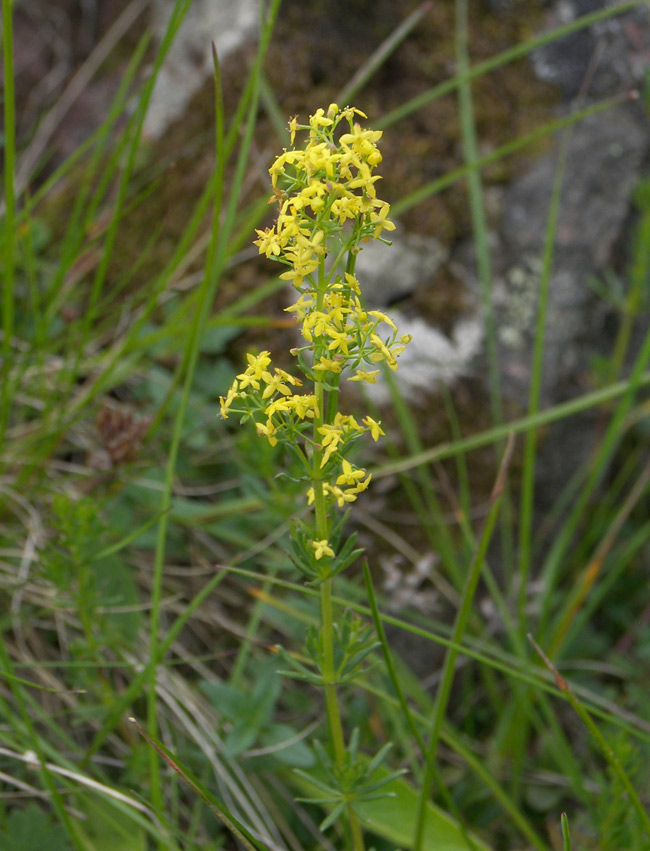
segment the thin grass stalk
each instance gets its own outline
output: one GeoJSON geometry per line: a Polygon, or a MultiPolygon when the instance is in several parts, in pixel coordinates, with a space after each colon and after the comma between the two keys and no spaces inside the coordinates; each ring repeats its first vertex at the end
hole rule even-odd
{"type": "Polygon", "coordinates": [[[554,709],[548,693],[538,691],[537,696],[540,709],[540,718],[535,710],[535,704],[531,701],[531,716],[532,724],[540,737],[547,736],[550,729],[549,748],[561,773],[567,776],[572,784],[575,796],[585,804],[585,809],[591,816],[595,817],[591,800],[586,788],[584,769],[576,757],[574,744],[563,731],[558,715],[554,709]]]}
{"type": "Polygon", "coordinates": [[[22,156],[16,179],[17,191],[22,192],[25,186],[34,174],[34,170],[51,140],[53,134],[73,104],[87,87],[97,71],[126,32],[128,32],[147,6],[146,0],[132,0],[102,36],[92,51],[72,77],[53,106],[40,122],[37,131],[22,156]]]}
{"type": "MultiPolygon", "coordinates": [[[[487,560],[483,564],[483,580],[498,611],[508,636],[509,642],[514,652],[523,658],[525,655],[518,637],[508,605],[502,593],[497,580],[487,560]]],[[[452,488],[448,484],[449,498],[463,538],[470,554],[475,551],[477,545],[475,536],[467,514],[458,503],[452,488]]],[[[479,670],[496,714],[502,711],[502,695],[490,669],[483,666],[479,670]]],[[[437,461],[440,472],[440,478],[443,483],[447,480],[442,465],[437,461]]],[[[479,616],[475,619],[478,623],[479,616]]]]}
{"type": "MultiPolygon", "coordinates": [[[[255,638],[262,620],[265,604],[262,598],[258,597],[247,624],[245,632],[245,637],[241,640],[235,661],[230,672],[228,680],[229,684],[234,688],[238,687],[241,681],[248,663],[253,646],[255,646],[255,638]]],[[[263,595],[268,593],[271,587],[269,583],[265,583],[259,593],[263,595]]],[[[274,575],[273,571],[270,575],[274,575]]]]}
{"type": "Polygon", "coordinates": [[[111,130],[125,106],[133,79],[143,60],[145,52],[150,42],[150,37],[146,35],[141,38],[122,78],[117,92],[112,102],[106,117],[93,139],[92,153],[80,185],[75,192],[75,198],[69,218],[56,270],[49,288],[50,302],[46,327],[50,326],[54,315],[61,306],[56,296],[60,293],[62,285],[68,272],[77,258],[81,247],[86,237],[90,223],[94,221],[97,211],[123,155],[123,151],[128,141],[128,129],[119,141],[114,152],[107,155],[107,146],[111,139],[111,130]],[[91,195],[92,185],[101,167],[101,178],[97,187],[91,195]]]}
{"type": "MultiPolygon", "coordinates": [[[[512,822],[527,840],[530,846],[540,851],[549,851],[548,845],[537,833],[524,814],[499,783],[495,780],[493,775],[485,763],[484,756],[478,757],[469,749],[462,736],[457,733],[450,724],[444,724],[441,733],[440,740],[462,759],[490,793],[500,807],[510,818],[512,822]]],[[[386,702],[392,702],[395,706],[399,705],[397,699],[365,681],[360,681],[360,685],[368,692],[386,702]]],[[[414,711],[412,716],[424,727],[428,726],[429,720],[422,712],[414,711]]],[[[386,615],[381,615],[382,619],[386,621],[386,615]]],[[[554,693],[559,694],[554,688],[554,693]]]]}
{"type": "MultiPolygon", "coordinates": [[[[53,808],[77,851],[84,851],[85,846],[79,833],[67,810],[59,789],[47,765],[40,738],[36,730],[26,704],[25,697],[26,692],[13,674],[14,669],[12,660],[5,643],[4,636],[0,633],[0,662],[2,669],[9,674],[8,684],[16,703],[19,716],[26,731],[29,744],[37,759],[39,772],[44,785],[48,791],[53,808]]],[[[7,722],[13,713],[7,712],[7,722]]]]}
{"type": "MultiPolygon", "coordinates": [[[[37,277],[37,264],[36,253],[33,238],[33,227],[34,221],[31,194],[28,190],[23,198],[25,227],[24,250],[25,275],[28,286],[29,310],[34,326],[33,330],[35,346],[44,338],[43,328],[44,328],[42,313],[42,300],[37,277]]],[[[22,370],[18,371],[15,379],[17,387],[21,384],[21,380],[30,363],[30,359],[25,358],[22,370]]]]}
{"type": "Polygon", "coordinates": [[[97,303],[108,273],[108,268],[113,256],[117,233],[135,165],[137,153],[139,149],[142,130],[156,81],[162,64],[170,49],[177,33],[193,0],[176,0],[170,19],[155,59],[152,73],[138,105],[137,116],[128,148],[126,162],[119,181],[112,216],[106,235],[101,259],[91,286],[88,302],[81,328],[81,337],[78,350],[78,355],[72,375],[77,375],[78,364],[84,352],[89,334],[96,316],[97,303]]]}
{"type": "MultiPolygon", "coordinates": [[[[415,482],[402,481],[404,486],[428,536],[440,556],[446,570],[456,590],[460,591],[464,583],[463,567],[456,553],[456,549],[435,490],[434,483],[427,464],[416,470],[416,479],[423,496],[418,491],[415,482]]],[[[416,455],[423,451],[417,423],[406,400],[401,392],[398,381],[388,369],[383,369],[383,375],[390,393],[392,409],[396,415],[402,436],[409,452],[416,455]]]]}
{"type": "Polygon", "coordinates": [[[122,719],[124,714],[141,693],[152,676],[152,671],[163,662],[167,653],[190,618],[199,607],[218,586],[225,577],[226,573],[216,573],[191,600],[185,608],[182,614],[171,625],[167,631],[164,639],[158,646],[158,655],[148,659],[144,667],[138,671],[127,687],[108,713],[102,724],[85,753],[81,765],[86,765],[103,744],[122,719]]]}
{"type": "MultiPolygon", "coordinates": [[[[515,653],[524,658],[521,647],[509,608],[487,559],[483,567],[483,579],[502,620],[510,643],[515,653]]],[[[476,549],[477,541],[468,518],[464,512],[457,509],[456,513],[459,519],[459,526],[464,540],[473,553],[476,549]]]]}
{"type": "Polygon", "coordinates": [[[477,139],[470,80],[464,78],[469,67],[468,28],[468,0],[455,0],[455,52],[457,71],[462,80],[458,86],[458,101],[463,155],[467,169],[467,181],[478,277],[479,281],[488,360],[488,382],[493,423],[499,426],[503,421],[503,407],[500,376],[497,332],[493,301],[491,264],[485,210],[483,188],[480,171],[477,139]]]}
{"type": "Polygon", "coordinates": [[[497,783],[489,769],[485,764],[484,756],[478,757],[467,747],[463,739],[447,724],[441,732],[441,739],[463,759],[477,777],[481,780],[505,813],[509,816],[513,823],[532,846],[539,851],[549,851],[548,845],[538,834],[526,816],[498,782],[497,783]]]}
{"type": "MultiPolygon", "coordinates": [[[[260,44],[251,74],[253,85],[247,119],[225,214],[221,222],[225,160],[224,151],[217,158],[217,180],[215,191],[211,246],[208,253],[203,283],[200,289],[195,317],[189,329],[183,358],[184,378],[182,393],[171,436],[161,509],[163,513],[158,527],[154,563],[150,628],[150,658],[158,659],[160,613],[168,521],[168,510],[171,506],[173,482],[184,423],[206,323],[223,270],[229,235],[232,229],[254,132],[259,96],[259,79],[264,58],[279,8],[279,0],[272,0],[266,21],[262,19],[260,44]]],[[[150,670],[147,694],[147,715],[149,732],[155,739],[157,735],[157,697],[156,664],[150,670]]],[[[156,809],[160,809],[162,802],[159,760],[156,751],[151,751],[151,779],[156,809]]],[[[217,141],[223,144],[223,125],[220,117],[217,123],[217,141]]],[[[215,79],[220,90],[219,72],[215,70],[215,79]]],[[[219,102],[219,90],[215,96],[219,102]]]]}
{"type": "MultiPolygon", "coordinates": [[[[552,191],[546,229],[539,288],[535,336],[529,393],[528,416],[534,417],[538,412],[541,396],[545,337],[549,290],[555,250],[555,243],[563,184],[571,138],[571,130],[562,140],[552,191]]],[[[526,602],[532,555],[532,537],[537,441],[537,431],[533,429],[525,434],[520,502],[518,575],[519,579],[518,607],[517,612],[520,638],[524,646],[527,632],[526,602]]]]}
{"type": "Polygon", "coordinates": [[[425,15],[433,6],[432,0],[427,0],[416,7],[394,30],[378,47],[356,72],[353,76],[334,98],[335,103],[348,104],[353,102],[357,95],[382,66],[397,48],[415,28],[425,15]]]}
{"type": "Polygon", "coordinates": [[[650,360],[650,330],[646,335],[629,379],[623,383],[625,390],[616,408],[600,445],[591,463],[588,479],[579,494],[572,510],[555,540],[543,569],[543,589],[540,606],[539,635],[545,636],[548,628],[552,602],[556,589],[556,583],[561,563],[577,529],[584,512],[614,455],[626,430],[626,421],[636,395],[643,383],[644,371],[650,360]]]}
{"type": "MultiPolygon", "coordinates": [[[[382,654],[388,675],[404,719],[405,719],[411,734],[418,744],[421,756],[425,756],[425,742],[419,730],[405,696],[396,670],[379,611],[370,571],[367,561],[365,561],[363,567],[365,585],[376,633],[381,646],[382,654]]],[[[448,811],[454,815],[463,833],[463,837],[470,851],[476,851],[477,846],[468,833],[462,814],[458,808],[442,780],[436,765],[434,781],[439,785],[448,811]]]]}
{"type": "Polygon", "coordinates": [[[627,793],[629,801],[637,814],[640,823],[646,835],[646,839],[650,841],[650,816],[644,807],[633,784],[613,749],[592,718],[590,714],[573,692],[567,681],[559,672],[545,653],[529,633],[528,639],[546,666],[553,675],[557,685],[589,732],[615,775],[624,787],[627,793]]]}
{"type": "MultiPolygon", "coordinates": [[[[456,455],[455,465],[460,495],[460,509],[466,518],[471,517],[472,504],[471,491],[467,461],[463,454],[456,455]]],[[[459,418],[453,400],[451,392],[444,383],[441,388],[446,414],[446,418],[451,430],[452,442],[456,442],[462,439],[462,433],[459,418]]]]}
{"type": "MultiPolygon", "coordinates": [[[[29,457],[33,460],[20,471],[22,486],[34,470],[43,467],[42,459],[59,440],[63,432],[83,416],[86,408],[100,394],[121,380],[117,370],[130,352],[138,351],[143,354],[149,351],[146,342],[140,339],[140,331],[157,305],[159,296],[170,278],[181,263],[202,222],[214,193],[218,171],[215,170],[199,200],[183,233],[176,246],[174,253],[150,290],[146,302],[126,336],[117,342],[97,371],[98,378],[82,390],[70,405],[56,407],[57,412],[65,414],[65,420],[47,426],[52,430],[49,442],[43,443],[42,436],[36,435],[31,444],[28,438],[29,457]]],[[[76,162],[80,153],[91,146],[87,143],[68,160],[46,185],[48,192],[65,173],[67,167],[76,162]]],[[[231,149],[226,146],[226,153],[222,160],[227,161],[231,149]]],[[[185,338],[186,322],[178,335],[185,338]]],[[[94,134],[91,141],[96,141],[98,134],[94,134]]],[[[133,367],[137,362],[131,357],[133,367]]],[[[40,189],[39,198],[44,193],[40,189]]]]}
{"type": "MultiPolygon", "coordinates": [[[[65,280],[75,261],[81,256],[80,252],[100,203],[119,163],[128,137],[126,132],[113,153],[107,155],[106,149],[110,140],[111,131],[126,102],[132,80],[141,62],[150,39],[144,35],[131,59],[105,119],[94,138],[92,153],[76,193],[56,268],[42,296],[42,309],[32,309],[35,324],[33,340],[34,355],[24,359],[23,371],[17,379],[18,384],[24,371],[37,365],[42,367],[51,347],[52,323],[60,311],[68,294],[65,280]],[[102,172],[99,184],[91,198],[91,187],[101,166],[102,172]]],[[[73,368],[61,372],[55,387],[48,388],[44,369],[40,393],[46,404],[41,414],[41,419],[46,420],[53,414],[60,421],[67,407],[60,402],[77,378],[73,368]]],[[[32,465],[43,467],[42,459],[47,450],[47,442],[40,450],[32,465]]],[[[29,194],[24,192],[26,214],[29,194]]],[[[28,470],[22,469],[21,478],[29,475],[28,470]]],[[[78,355],[77,347],[73,345],[73,350],[78,355]]]]}
{"type": "Polygon", "coordinates": [[[636,91],[606,99],[567,116],[546,123],[534,130],[496,148],[486,155],[477,158],[473,164],[461,166],[428,183],[397,201],[390,207],[395,217],[399,215],[464,178],[473,170],[481,169],[510,155],[546,137],[571,126],[592,115],[605,111],[626,101],[638,97],[636,91]]]}
{"type": "Polygon", "coordinates": [[[263,73],[260,80],[260,93],[261,101],[268,116],[275,132],[283,147],[287,147],[290,142],[290,137],[284,112],[280,106],[266,75],[263,73]]]}
{"type": "Polygon", "coordinates": [[[266,851],[266,846],[257,840],[225,807],[222,803],[218,801],[198,779],[191,774],[186,767],[180,765],[172,755],[160,742],[156,740],[139,724],[135,718],[129,718],[131,722],[143,738],[150,746],[167,764],[192,790],[195,794],[205,802],[208,807],[242,845],[248,851],[266,851]]]}
{"type": "Polygon", "coordinates": [[[571,851],[572,847],[568,819],[566,813],[561,813],[561,826],[563,841],[563,851],[571,851]]]}
{"type": "Polygon", "coordinates": [[[598,578],[619,534],[634,508],[646,491],[650,480],[650,463],[646,463],[636,482],[603,536],[592,558],[576,580],[573,590],[567,594],[561,610],[558,614],[550,639],[549,654],[553,657],[557,656],[578,613],[598,578]]]}
{"type": "Polygon", "coordinates": [[[437,85],[415,97],[385,115],[373,124],[378,129],[384,129],[400,121],[438,99],[455,91],[460,85],[481,77],[496,69],[526,56],[538,48],[555,42],[561,38],[645,4],[648,0],[630,0],[611,7],[606,7],[580,17],[569,23],[544,33],[479,63],[443,83],[437,85]]]}
{"type": "Polygon", "coordinates": [[[4,103],[3,107],[4,123],[4,183],[5,197],[3,253],[2,259],[3,265],[2,324],[3,337],[2,344],[2,368],[0,372],[0,446],[2,446],[9,416],[11,391],[12,341],[15,317],[15,272],[16,204],[14,183],[15,179],[16,155],[15,83],[14,78],[12,0],[2,0],[2,33],[4,88],[4,103]]]}
{"type": "MultiPolygon", "coordinates": [[[[621,381],[543,410],[533,416],[526,416],[451,443],[442,443],[421,453],[402,460],[384,464],[372,470],[373,477],[378,478],[408,471],[420,465],[466,453],[492,444],[502,440],[512,432],[516,435],[532,429],[537,429],[591,409],[630,394],[630,380],[621,381]]],[[[634,380],[635,391],[650,385],[650,372],[641,372],[634,380]]],[[[638,364],[645,362],[645,349],[650,347],[650,341],[647,341],[638,364]]]]}
{"type": "MultiPolygon", "coordinates": [[[[43,753],[49,750],[50,758],[44,765],[45,769],[58,779],[59,786],[66,795],[81,790],[84,797],[84,809],[95,808],[93,796],[96,795],[108,803],[119,812],[118,818],[109,818],[105,808],[97,809],[103,819],[108,819],[112,825],[124,835],[130,837],[128,822],[131,821],[147,830],[152,838],[169,841],[170,835],[162,830],[161,820],[147,807],[134,797],[130,797],[109,785],[106,779],[99,781],[80,772],[78,765],[62,757],[61,751],[51,747],[47,748],[48,742],[42,739],[43,753]]],[[[14,744],[14,753],[4,746],[0,750],[2,756],[15,759],[31,767],[34,755],[20,751],[14,744]]],[[[82,849],[88,849],[87,836],[81,835],[82,849]]],[[[176,846],[168,845],[169,851],[177,851],[176,846]]]]}
{"type": "MultiPolygon", "coordinates": [[[[514,435],[510,435],[497,476],[491,497],[491,505],[466,581],[465,587],[451,637],[457,646],[462,641],[473,604],[474,596],[499,514],[508,469],[514,447],[514,435]]],[[[426,807],[431,795],[434,763],[437,757],[437,748],[454,678],[458,651],[450,648],[446,654],[431,721],[426,757],[426,769],[419,796],[418,809],[414,834],[413,851],[421,851],[426,823],[426,807]]]]}
{"type": "MultiPolygon", "coordinates": [[[[593,551],[594,539],[598,540],[600,531],[609,521],[612,514],[625,498],[626,493],[639,471],[647,461],[650,442],[647,438],[643,442],[630,448],[620,460],[620,464],[617,464],[618,469],[612,471],[613,477],[608,483],[607,491],[600,502],[594,515],[594,525],[581,539],[580,543],[585,547],[577,550],[578,557],[586,557],[593,551]]],[[[635,415],[633,411],[629,418],[630,423],[635,415]]],[[[642,403],[635,410],[640,411],[642,403]]]]}
{"type": "Polygon", "coordinates": [[[569,644],[575,636],[580,634],[602,602],[608,598],[616,583],[628,566],[630,561],[650,542],[650,524],[644,524],[620,547],[614,549],[611,555],[609,569],[599,584],[593,587],[582,608],[577,614],[569,629],[568,633],[565,639],[565,644],[569,644]]]}
{"type": "MultiPolygon", "coordinates": [[[[563,183],[572,132],[570,127],[562,140],[553,184],[545,234],[540,280],[528,407],[528,416],[534,416],[538,413],[542,387],[544,346],[549,292],[563,183]]],[[[526,605],[532,557],[532,537],[537,445],[537,430],[531,430],[526,433],[524,446],[519,513],[517,618],[518,644],[523,659],[527,658],[525,638],[528,632],[526,605]]],[[[517,689],[516,706],[506,736],[512,751],[511,789],[514,795],[518,795],[529,727],[531,693],[527,690],[517,689]]]]}
{"type": "Polygon", "coordinates": [[[632,336],[635,321],[645,293],[650,270],[650,184],[644,190],[642,205],[643,210],[635,238],[635,246],[630,273],[630,284],[623,307],[620,326],[617,335],[611,359],[610,380],[616,380],[621,374],[632,336]]]}
{"type": "Polygon", "coordinates": [[[370,571],[366,560],[363,566],[364,578],[369,606],[377,635],[381,648],[388,675],[406,722],[423,756],[425,752],[425,742],[415,723],[409,706],[404,694],[393,660],[391,651],[387,641],[385,632],[379,611],[370,571]]]}
{"type": "MultiPolygon", "coordinates": [[[[21,471],[20,482],[23,487],[34,471],[43,467],[43,460],[60,439],[61,435],[71,424],[71,420],[83,410],[86,402],[95,397],[100,390],[98,384],[104,376],[103,372],[97,383],[91,385],[70,405],[59,404],[59,398],[56,393],[51,393],[43,417],[49,431],[48,440],[43,441],[42,431],[33,438],[39,443],[36,453],[31,454],[32,462],[21,471]]],[[[176,12],[185,4],[185,12],[191,0],[176,0],[175,12],[172,16],[157,57],[158,62],[145,88],[137,111],[129,125],[132,130],[132,136],[125,135],[118,145],[118,151],[110,158],[114,167],[118,164],[122,147],[129,150],[127,165],[120,184],[120,198],[124,199],[127,188],[126,173],[132,172],[138,142],[147,105],[152,94],[154,82],[161,63],[180,23],[176,12]]],[[[59,395],[62,387],[72,387],[77,379],[80,363],[85,351],[85,342],[90,331],[93,317],[96,313],[96,299],[101,289],[111,254],[107,244],[114,241],[120,216],[116,208],[109,226],[109,236],[103,255],[104,270],[99,269],[92,284],[91,305],[80,325],[81,337],[75,341],[73,361],[59,377],[59,395]]],[[[107,179],[105,175],[95,194],[93,204],[97,206],[107,185],[107,179]]],[[[49,307],[48,316],[50,323],[57,304],[54,298],[49,307]]],[[[107,129],[106,122],[94,138],[101,141],[107,129]]],[[[109,175],[112,171],[110,163],[106,171],[109,175]]]]}
{"type": "MultiPolygon", "coordinates": [[[[387,614],[381,613],[384,622],[408,633],[430,641],[474,660],[482,665],[487,665],[513,679],[554,696],[558,696],[559,691],[551,682],[536,671],[531,673],[530,666],[518,669],[519,659],[513,660],[511,656],[503,651],[491,648],[492,656],[468,643],[460,643],[432,631],[387,614]]],[[[597,717],[618,727],[643,742],[650,744],[650,724],[624,711],[599,695],[584,688],[576,689],[590,704],[590,711],[597,717]]],[[[216,565],[220,570],[247,578],[255,582],[265,582],[315,599],[319,599],[319,592],[297,583],[275,577],[262,576],[258,573],[231,565],[216,565]]],[[[354,602],[347,598],[332,596],[333,605],[349,609],[366,617],[373,616],[368,606],[354,602]]],[[[277,607],[279,601],[267,596],[264,601],[269,605],[277,607]]],[[[285,605],[282,611],[288,611],[285,605]]]]}

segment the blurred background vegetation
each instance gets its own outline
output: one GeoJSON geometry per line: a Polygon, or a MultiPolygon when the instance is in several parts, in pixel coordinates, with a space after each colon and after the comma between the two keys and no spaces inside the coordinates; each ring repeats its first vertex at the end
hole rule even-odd
{"type": "MultiPolygon", "coordinates": [[[[409,769],[392,798],[359,814],[376,851],[411,847],[414,810],[443,662],[455,646],[453,686],[441,734],[426,849],[647,849],[650,722],[649,441],[650,202],[647,73],[650,16],[646,3],[378,1],[199,2],[3,2],[3,81],[2,328],[0,340],[0,725],[0,848],[13,851],[344,847],[337,832],[318,830],[327,810],[294,801],[311,793],[295,770],[315,771],[312,738],[324,735],[318,693],[284,679],[270,645],[300,646],[318,603],[293,572],[286,551],[287,523],[303,503],[283,457],[248,430],[218,419],[218,399],[241,368],[244,351],[265,348],[283,366],[294,339],[283,282],[252,245],[255,229],[270,223],[268,166],[288,141],[287,121],[335,101],[360,107],[383,136],[382,190],[398,223],[393,250],[370,258],[359,275],[372,305],[392,305],[414,335],[414,356],[369,400],[388,435],[380,450],[364,450],[375,481],[351,518],[367,553],[386,641],[366,677],[345,693],[345,716],[370,753],[392,740],[391,767],[409,769]],[[517,435],[498,521],[473,601],[465,583],[478,552],[505,440],[517,435]],[[137,731],[130,716],[153,734],[202,788],[191,788],[137,731]],[[458,631],[457,612],[471,603],[465,629],[458,631]],[[550,670],[528,640],[529,633],[550,659],[550,670]]],[[[373,622],[360,568],[338,585],[339,602],[373,622]]]]}

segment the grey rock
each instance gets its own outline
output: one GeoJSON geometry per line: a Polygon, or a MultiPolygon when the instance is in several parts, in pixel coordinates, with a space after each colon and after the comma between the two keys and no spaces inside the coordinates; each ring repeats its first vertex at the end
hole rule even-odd
{"type": "Polygon", "coordinates": [[[389,305],[413,293],[418,287],[426,284],[447,259],[447,252],[435,238],[416,234],[408,234],[397,232],[386,234],[393,245],[387,245],[379,241],[370,240],[363,244],[363,249],[357,257],[356,272],[362,284],[363,292],[368,304],[378,307],[389,305]]]}
{"type": "MultiPolygon", "coordinates": [[[[159,138],[171,123],[181,118],[192,97],[201,87],[212,72],[211,42],[215,43],[220,60],[224,58],[243,44],[257,35],[259,16],[259,0],[193,0],[158,77],[144,127],[145,136],[154,139],[159,138]]],[[[173,6],[169,0],[154,0],[151,8],[152,30],[159,39],[163,37],[173,6]]]]}
{"type": "MultiPolygon", "coordinates": [[[[557,397],[554,388],[560,388],[578,368],[586,366],[602,325],[603,308],[589,282],[616,261],[615,248],[628,219],[633,194],[643,161],[649,149],[649,122],[636,105],[626,104],[583,121],[575,128],[568,157],[556,237],[556,246],[550,285],[545,340],[544,387],[547,402],[557,397]]],[[[557,166],[556,156],[547,156],[537,162],[529,172],[510,186],[505,195],[501,248],[497,263],[502,271],[496,282],[495,303],[502,353],[502,367],[509,392],[519,399],[526,398],[535,330],[541,263],[551,192],[557,166]]]]}
{"type": "MultiPolygon", "coordinates": [[[[647,7],[640,6],[622,15],[614,16],[585,29],[575,32],[536,51],[532,57],[534,69],[539,78],[557,85],[568,101],[585,91],[592,97],[602,97],[617,93],[623,87],[640,85],[647,67],[650,30],[650,12],[647,7]]],[[[579,17],[615,4],[604,0],[562,0],[556,2],[548,18],[548,28],[552,29],[571,22],[579,17]]]]}

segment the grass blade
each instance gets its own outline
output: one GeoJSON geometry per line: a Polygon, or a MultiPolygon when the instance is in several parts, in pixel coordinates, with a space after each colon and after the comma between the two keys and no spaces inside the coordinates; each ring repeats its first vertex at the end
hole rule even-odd
{"type": "Polygon", "coordinates": [[[614,751],[583,705],[575,695],[567,682],[531,635],[529,634],[528,639],[548,669],[553,675],[557,686],[564,695],[591,735],[614,773],[626,790],[630,802],[636,813],[649,841],[650,839],[650,816],[645,809],[635,788],[614,751]]]}
{"type": "Polygon", "coordinates": [[[375,129],[384,129],[398,122],[432,102],[456,90],[460,85],[480,77],[509,63],[526,56],[538,48],[553,43],[566,36],[645,4],[648,0],[630,0],[613,6],[604,8],[578,18],[567,24],[544,33],[479,63],[465,71],[409,100],[374,123],[375,129]]]}
{"type": "MultiPolygon", "coordinates": [[[[510,435],[492,492],[490,509],[467,577],[465,587],[456,619],[452,636],[454,643],[458,644],[462,641],[473,603],[475,593],[499,513],[506,482],[506,478],[514,447],[514,435],[510,435]]],[[[426,805],[430,797],[438,743],[455,673],[455,668],[458,652],[450,647],[446,655],[441,679],[436,698],[430,729],[425,776],[421,786],[417,819],[415,828],[414,851],[421,851],[426,821],[426,805]]]]}
{"type": "Polygon", "coordinates": [[[266,851],[267,846],[257,841],[239,821],[191,774],[187,768],[181,766],[174,756],[159,742],[154,739],[139,723],[134,717],[128,718],[136,728],[138,732],[152,748],[183,781],[189,786],[196,795],[202,799],[216,816],[242,845],[248,851],[266,851]]]}

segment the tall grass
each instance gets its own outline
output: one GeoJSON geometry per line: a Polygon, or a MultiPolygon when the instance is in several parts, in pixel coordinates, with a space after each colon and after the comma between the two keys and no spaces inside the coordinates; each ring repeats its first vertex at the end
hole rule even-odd
{"type": "MultiPolygon", "coordinates": [[[[303,629],[318,622],[318,591],[295,582],[284,547],[289,520],[301,508],[297,486],[270,447],[217,421],[218,399],[239,367],[231,359],[244,331],[270,341],[289,332],[271,305],[284,284],[256,270],[256,285],[241,293],[235,275],[251,259],[247,249],[269,208],[260,173],[259,121],[275,129],[264,157],[287,145],[283,111],[264,68],[281,2],[262,4],[258,45],[238,101],[228,114],[218,57],[214,64],[214,168],[173,249],[145,286],[132,286],[137,269],[119,269],[121,228],[147,195],[141,165],[150,154],[141,132],[156,80],[192,0],[176,0],[163,38],[155,49],[146,35],[137,43],[102,125],[70,159],[34,180],[16,181],[22,150],[17,138],[11,2],[2,0],[4,97],[0,423],[1,725],[0,847],[28,849],[27,822],[38,847],[87,849],[202,848],[312,849],[344,847],[340,829],[319,830],[328,809],[302,802],[321,782],[310,740],[322,733],[323,711],[310,690],[282,683],[272,645],[297,648],[303,629]]],[[[561,154],[549,198],[528,406],[514,418],[503,407],[482,170],[626,98],[622,96],[583,107],[481,156],[473,82],[563,36],[641,5],[640,0],[600,10],[472,66],[467,3],[457,0],[456,75],[371,123],[399,136],[400,122],[445,95],[457,93],[464,164],[392,203],[397,216],[463,180],[467,183],[486,331],[491,426],[475,433],[458,412],[453,388],[440,393],[451,437],[428,446],[419,413],[392,381],[394,419],[389,456],[374,459],[374,479],[407,514],[415,534],[373,517],[382,538],[362,576],[342,580],[332,604],[336,618],[347,608],[374,625],[379,643],[370,669],[345,696],[346,723],[358,728],[362,752],[395,742],[386,772],[407,766],[409,774],[388,784],[395,797],[358,807],[367,846],[379,849],[647,849],[650,727],[642,668],[650,647],[650,603],[643,571],[649,548],[647,408],[650,333],[637,332],[647,315],[650,203],[642,186],[630,267],[612,309],[620,323],[614,345],[590,387],[568,401],[541,408],[546,313],[567,162],[561,154]],[[567,465],[567,484],[545,515],[535,493],[541,448],[555,425],[587,413],[598,422],[587,462],[567,465]],[[417,565],[431,549],[440,563],[433,571],[440,607],[425,617],[414,610],[391,613],[377,561],[394,556],[417,565]],[[486,503],[475,472],[476,452],[491,448],[493,490],[486,503]],[[411,655],[426,659],[432,676],[421,682],[411,655]]],[[[341,93],[363,107],[363,92],[430,8],[423,3],[373,54],[341,93]]],[[[156,224],[142,255],[156,255],[160,230],[156,224]]]]}

